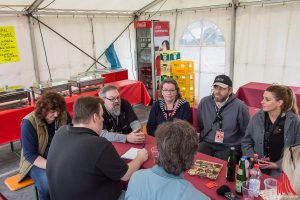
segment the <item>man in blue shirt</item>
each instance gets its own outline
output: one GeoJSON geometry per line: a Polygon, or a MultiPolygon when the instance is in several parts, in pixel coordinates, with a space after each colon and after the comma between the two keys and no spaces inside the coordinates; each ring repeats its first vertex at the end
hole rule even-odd
{"type": "Polygon", "coordinates": [[[150,200],[154,199],[159,200],[164,200],[168,199],[177,200],[207,200],[211,199],[199,191],[189,182],[183,178],[184,171],[190,168],[193,162],[198,146],[198,139],[194,128],[187,122],[183,120],[176,119],[171,122],[166,122],[158,126],[158,127],[155,133],[157,145],[157,147],[159,154],[156,160],[156,165],[150,169],[140,170],[134,173],[130,180],[125,198],[127,200],[150,200]]]}

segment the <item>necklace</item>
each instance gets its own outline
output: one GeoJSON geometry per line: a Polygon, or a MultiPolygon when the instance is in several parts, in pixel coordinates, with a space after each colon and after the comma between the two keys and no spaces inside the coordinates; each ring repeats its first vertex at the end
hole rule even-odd
{"type": "Polygon", "coordinates": [[[170,120],[174,114],[174,109],[177,102],[177,101],[176,99],[173,103],[172,109],[170,110],[167,109],[167,104],[165,101],[165,114],[166,120],[170,120]]]}

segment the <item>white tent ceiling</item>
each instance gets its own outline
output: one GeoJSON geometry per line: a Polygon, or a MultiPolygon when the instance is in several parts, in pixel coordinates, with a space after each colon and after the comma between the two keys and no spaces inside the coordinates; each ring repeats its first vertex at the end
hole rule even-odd
{"type": "MultiPolygon", "coordinates": [[[[119,0],[109,0],[111,1],[103,0],[86,0],[82,1],[70,0],[44,0],[42,4],[38,8],[42,8],[46,6],[48,10],[58,9],[75,10],[95,10],[110,11],[108,10],[134,11],[138,10],[150,3],[154,0],[125,0],[127,1],[119,0]],[[48,6],[46,5],[51,4],[48,6]]],[[[217,5],[229,3],[232,1],[230,0],[213,0],[215,1],[207,0],[167,0],[165,4],[164,2],[165,0],[160,1],[156,1],[164,3],[164,5],[161,9],[162,10],[186,8],[204,6],[217,5]]],[[[18,10],[23,10],[27,8],[34,3],[34,0],[0,0],[1,10],[13,10],[8,7],[18,10]]]]}
{"type": "MultiPolygon", "coordinates": [[[[147,11],[168,10],[177,9],[195,8],[211,6],[226,5],[230,4],[233,0],[168,0],[125,0],[127,1],[119,0],[109,0],[111,1],[103,0],[51,0],[42,0],[42,3],[38,6],[39,11],[51,11],[55,10],[66,11],[74,10],[87,11],[111,11],[116,14],[119,11],[124,12],[124,11],[132,13],[142,8],[150,3],[158,3],[147,11]]],[[[34,0],[0,0],[0,11],[23,11],[27,9],[31,5],[36,1],[34,0]]],[[[275,2],[278,0],[235,0],[242,4],[251,2],[254,3],[261,3],[266,4],[271,2],[275,2]]],[[[282,0],[277,1],[282,2],[282,0]]],[[[40,0],[36,0],[37,2],[40,0]]]]}
{"type": "MultiPolygon", "coordinates": [[[[44,0],[38,7],[38,11],[51,11],[55,10],[66,11],[74,11],[78,10],[83,11],[110,11],[113,13],[124,12],[124,11],[133,13],[134,11],[138,10],[153,1],[149,0],[144,0],[140,1],[136,0],[125,0],[127,1],[113,0],[108,1],[104,0],[97,0],[99,1],[91,0],[78,1],[70,0],[44,0]]],[[[35,1],[33,0],[0,0],[0,11],[23,11],[30,7],[35,1]]]]}

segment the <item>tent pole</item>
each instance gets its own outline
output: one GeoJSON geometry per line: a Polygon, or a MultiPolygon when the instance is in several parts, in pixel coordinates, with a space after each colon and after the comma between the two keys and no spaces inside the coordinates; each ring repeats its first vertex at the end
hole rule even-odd
{"type": "Polygon", "coordinates": [[[178,16],[178,12],[176,9],[175,18],[175,22],[174,31],[173,35],[174,33],[173,40],[173,44],[172,48],[175,49],[176,49],[175,46],[176,34],[177,30],[178,18],[177,20],[178,16]]]}
{"type": "Polygon", "coordinates": [[[234,75],[234,65],[235,47],[235,41],[236,23],[236,16],[237,2],[238,4],[237,0],[232,0],[232,4],[231,21],[231,32],[230,49],[230,56],[229,71],[229,75],[233,81],[234,75]]]}
{"type": "MultiPolygon", "coordinates": [[[[190,12],[201,11],[205,11],[209,10],[209,11],[213,10],[222,9],[226,9],[231,6],[231,3],[227,4],[223,4],[217,5],[205,6],[197,7],[185,8],[175,9],[167,10],[157,11],[156,14],[161,14],[172,13],[179,12],[177,13],[190,12]]],[[[155,12],[144,12],[143,15],[149,15],[155,12]]]]}
{"type": "MultiPolygon", "coordinates": [[[[93,18],[89,18],[88,16],[88,19],[90,23],[91,35],[92,43],[93,57],[95,61],[97,57],[96,56],[95,42],[94,27],[93,22],[93,18]]],[[[95,70],[97,66],[96,67],[96,63],[94,66],[95,70]]]]}
{"type": "Polygon", "coordinates": [[[155,0],[151,2],[134,13],[138,16],[139,16],[147,10],[153,7],[157,4],[163,1],[164,0],[155,0]]]}
{"type": "Polygon", "coordinates": [[[39,67],[38,64],[37,53],[35,39],[34,28],[32,18],[31,20],[30,16],[27,16],[28,20],[28,24],[30,32],[30,37],[32,53],[33,63],[34,68],[35,80],[38,83],[40,83],[39,67]]]}
{"type": "Polygon", "coordinates": [[[273,0],[263,1],[259,0],[261,1],[255,1],[245,2],[241,2],[239,3],[239,7],[248,6],[265,6],[272,5],[270,6],[275,5],[281,5],[291,3],[299,3],[299,0],[273,0]]]}
{"type": "Polygon", "coordinates": [[[26,11],[29,13],[27,14],[30,14],[36,10],[40,5],[41,4],[42,4],[44,0],[35,0],[26,11]]]}

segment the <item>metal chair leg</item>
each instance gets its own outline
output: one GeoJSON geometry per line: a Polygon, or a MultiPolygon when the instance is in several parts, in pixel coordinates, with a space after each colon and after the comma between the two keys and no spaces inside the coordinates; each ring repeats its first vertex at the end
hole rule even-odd
{"type": "Polygon", "coordinates": [[[10,144],[11,152],[12,152],[18,156],[20,159],[20,154],[15,151],[13,142],[10,142],[10,144]]]}
{"type": "Polygon", "coordinates": [[[14,147],[13,142],[10,142],[11,152],[14,152],[14,147]]]}
{"type": "Polygon", "coordinates": [[[35,199],[38,200],[39,200],[39,196],[38,191],[36,185],[34,185],[35,193],[35,199]]]}

